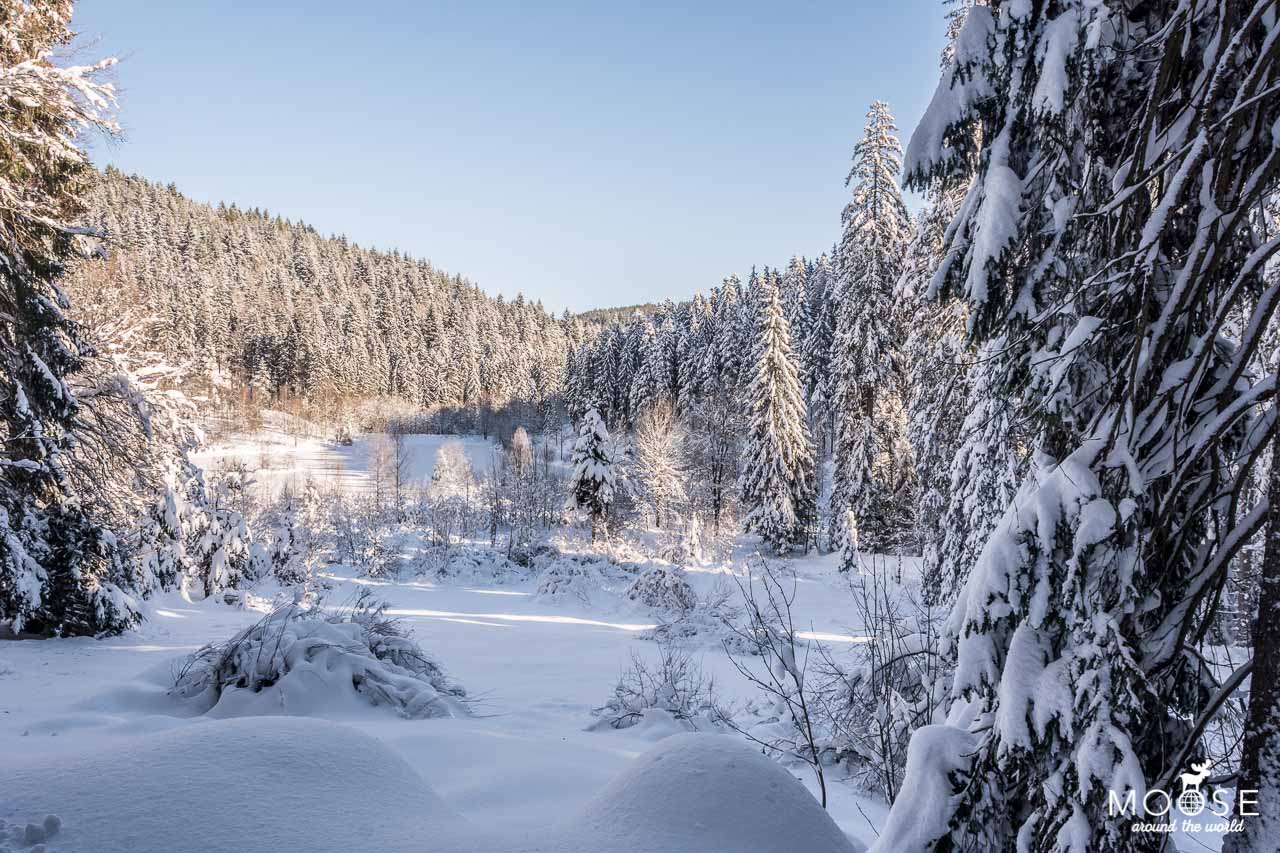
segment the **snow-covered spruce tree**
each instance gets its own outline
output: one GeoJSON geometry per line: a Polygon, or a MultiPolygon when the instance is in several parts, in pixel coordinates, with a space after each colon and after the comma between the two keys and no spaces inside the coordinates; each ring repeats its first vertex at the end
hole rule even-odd
{"type": "Polygon", "coordinates": [[[852,168],[846,182],[853,187],[852,199],[843,211],[844,229],[839,247],[836,331],[832,363],[835,380],[834,408],[836,417],[833,487],[829,502],[829,545],[834,551],[847,544],[846,511],[852,509],[859,524],[863,544],[873,549],[886,543],[893,534],[892,521],[897,462],[887,452],[895,437],[885,435],[891,420],[881,417],[884,397],[896,393],[896,351],[901,338],[893,323],[894,290],[900,275],[909,229],[909,217],[898,187],[901,147],[888,106],[879,100],[871,105],[863,138],[855,145],[852,168]]]}
{"type": "MultiPolygon", "coordinates": [[[[939,477],[945,477],[945,501],[936,520],[935,536],[925,543],[923,572],[926,597],[931,603],[952,602],[991,534],[1015,496],[1020,481],[1028,466],[1023,437],[1018,428],[1015,401],[1003,394],[997,383],[1000,349],[989,344],[980,349],[966,379],[967,395],[958,406],[963,416],[952,458],[945,469],[929,471],[931,484],[939,477]]],[[[921,446],[928,449],[935,440],[947,441],[945,436],[924,438],[921,446]]]]}
{"type": "Polygon", "coordinates": [[[970,10],[941,83],[907,150],[906,171],[913,186],[967,184],[966,196],[947,233],[938,294],[967,300],[973,337],[994,343],[1001,391],[1015,400],[1034,466],[976,561],[947,625],[956,663],[948,725],[922,728],[912,739],[904,792],[929,792],[946,807],[923,813],[917,796],[898,797],[876,850],[1140,851],[1164,848],[1164,834],[1132,832],[1135,818],[1109,814],[1108,798],[1170,787],[1201,748],[1200,734],[1218,686],[1198,649],[1211,625],[1230,561],[1265,519],[1265,506],[1241,506],[1242,484],[1275,425],[1275,411],[1258,409],[1274,392],[1274,376],[1254,382],[1247,370],[1280,291],[1260,288],[1262,267],[1280,242],[1257,240],[1255,213],[1275,187],[1280,158],[1273,135],[1280,109],[1275,2],[1032,3],[994,0],[970,10]],[[1251,316],[1235,340],[1224,335],[1231,310],[1251,292],[1257,297],[1251,316]]]}
{"type": "Polygon", "coordinates": [[[707,381],[718,382],[719,386],[733,393],[740,389],[749,378],[751,345],[750,326],[744,322],[744,304],[749,302],[743,295],[740,279],[733,274],[723,282],[714,305],[715,324],[715,342],[713,351],[709,352],[711,375],[707,381]]]}
{"type": "Polygon", "coordinates": [[[199,470],[183,454],[172,461],[165,474],[163,486],[148,510],[142,524],[140,556],[147,587],[168,591],[179,588],[185,579],[196,575],[196,566],[190,550],[195,543],[194,531],[201,526],[200,516],[203,500],[192,500],[193,491],[203,492],[203,478],[199,470]]]}
{"type": "Polygon", "coordinates": [[[659,315],[655,337],[650,354],[655,387],[654,401],[665,398],[674,406],[680,405],[681,376],[679,343],[682,333],[687,330],[687,314],[676,307],[672,300],[666,300],[659,315]]]}
{"type": "Polygon", "coordinates": [[[635,370],[631,375],[628,410],[630,423],[634,424],[646,408],[656,400],[661,392],[662,359],[655,328],[650,321],[646,320],[634,327],[635,370]]]}
{"type": "Polygon", "coordinates": [[[802,366],[802,381],[814,439],[820,457],[825,456],[834,433],[835,397],[834,372],[832,368],[832,357],[835,344],[839,307],[834,295],[836,279],[829,255],[824,253],[814,262],[808,278],[811,327],[805,339],[801,360],[802,366]]]}
{"type": "Polygon", "coordinates": [[[54,65],[50,57],[71,41],[71,0],[2,0],[0,6],[0,435],[0,619],[9,619],[14,629],[74,634],[117,632],[137,622],[137,564],[123,555],[115,535],[105,528],[94,505],[73,494],[66,466],[76,437],[79,407],[68,381],[82,366],[86,349],[76,325],[65,314],[68,302],[56,283],[77,253],[78,227],[92,170],[75,137],[85,128],[114,128],[105,115],[113,104],[112,89],[95,79],[109,63],[65,68],[54,65]]]}
{"type": "Polygon", "coordinates": [[[792,345],[799,368],[803,391],[805,371],[804,353],[808,350],[807,343],[813,326],[809,308],[809,266],[803,258],[793,256],[781,280],[780,295],[792,338],[792,345]]]}
{"type": "Polygon", "coordinates": [[[185,592],[198,598],[205,598],[239,586],[247,579],[252,579],[270,564],[266,553],[256,548],[243,513],[234,506],[240,486],[236,472],[228,472],[206,485],[201,474],[191,485],[189,495],[197,501],[187,551],[192,563],[193,574],[186,579],[185,592]]]}
{"type": "Polygon", "coordinates": [[[312,579],[314,553],[313,530],[303,522],[302,496],[287,484],[267,518],[264,552],[268,564],[265,568],[283,585],[307,583],[312,579]]]}
{"type": "Polygon", "coordinates": [[[940,301],[930,298],[929,283],[940,262],[944,232],[958,205],[958,192],[937,198],[916,220],[916,231],[907,250],[903,273],[898,286],[900,302],[906,307],[908,332],[903,351],[905,385],[903,391],[907,399],[907,439],[911,446],[916,487],[914,514],[915,539],[923,558],[926,575],[936,574],[943,535],[942,517],[947,508],[951,489],[951,468],[961,441],[967,394],[967,376],[973,357],[966,341],[963,303],[956,300],[940,301]]]}
{"type": "Polygon", "coordinates": [[[740,487],[745,514],[743,525],[746,531],[757,533],[777,554],[785,553],[808,538],[816,510],[813,452],[796,363],[792,352],[789,329],[781,305],[776,274],[767,273],[759,277],[753,294],[756,300],[756,362],[746,391],[747,431],[740,487]]]}
{"type": "MultiPolygon", "coordinates": [[[[967,312],[964,302],[955,298],[939,299],[933,285],[934,271],[942,264],[946,229],[958,211],[967,186],[958,183],[942,191],[934,186],[930,205],[917,217],[897,290],[908,332],[904,352],[904,395],[908,401],[907,437],[913,451],[916,494],[914,521],[916,543],[922,558],[926,600],[932,603],[949,600],[1008,501],[1016,484],[1000,489],[1015,471],[1002,464],[987,468],[984,455],[1012,454],[1007,431],[996,434],[992,427],[1007,426],[989,395],[990,382],[971,394],[970,379],[986,366],[977,363],[965,333],[967,312]],[[974,497],[998,493],[999,500],[974,501],[974,497]],[[955,549],[972,547],[968,553],[956,554],[955,549]]],[[[940,58],[944,72],[954,59],[954,42],[975,0],[947,0],[947,44],[940,58]]]]}
{"type": "Polygon", "coordinates": [[[580,419],[586,408],[591,380],[590,372],[591,366],[585,347],[569,348],[566,354],[564,374],[565,400],[570,420],[576,423],[580,419]]]}
{"type": "Polygon", "coordinates": [[[573,473],[569,487],[571,508],[589,515],[593,539],[605,529],[607,514],[613,502],[616,476],[614,465],[612,440],[597,409],[592,405],[584,415],[571,459],[573,473]]]}
{"type": "Polygon", "coordinates": [[[710,305],[699,292],[688,305],[688,325],[682,332],[678,348],[681,415],[685,413],[707,389],[703,388],[703,355],[713,344],[712,326],[709,320],[710,305]]]}

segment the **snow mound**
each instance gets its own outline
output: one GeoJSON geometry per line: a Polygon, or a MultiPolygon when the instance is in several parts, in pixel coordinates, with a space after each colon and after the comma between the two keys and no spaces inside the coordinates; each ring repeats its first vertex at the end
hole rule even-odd
{"type": "Polygon", "coordinates": [[[743,743],[726,735],[672,735],[638,758],[573,819],[538,833],[495,831],[469,823],[449,807],[415,771],[382,742],[345,725],[306,718],[260,717],[228,720],[202,720],[144,737],[122,737],[102,749],[27,756],[7,768],[0,815],[5,827],[21,826],[18,850],[28,853],[26,823],[57,845],[47,853],[347,853],[367,850],[382,853],[695,853],[850,853],[855,849],[799,781],[743,743]]]}
{"type": "Polygon", "coordinates": [[[12,824],[0,818],[0,853],[13,853],[18,850],[27,850],[31,853],[47,853],[47,843],[60,832],[62,825],[61,817],[50,813],[39,823],[28,823],[24,825],[17,823],[12,824]]]}
{"type": "Polygon", "coordinates": [[[55,755],[7,766],[4,796],[0,797],[0,817],[11,823],[54,812],[64,817],[53,843],[57,853],[267,853],[366,850],[418,853],[431,848],[423,839],[464,838],[465,824],[406,763],[382,743],[347,726],[319,720],[280,717],[199,722],[142,738],[127,738],[90,753],[55,755]]]}
{"type": "Polygon", "coordinates": [[[409,719],[466,715],[465,691],[447,678],[441,668],[394,621],[384,616],[385,605],[372,605],[362,597],[352,609],[332,614],[291,605],[272,612],[225,643],[206,646],[189,657],[179,672],[172,693],[201,712],[223,717],[281,714],[302,715],[360,710],[371,705],[389,707],[409,719]]]}
{"type": "Polygon", "coordinates": [[[666,738],[636,760],[586,806],[570,825],[583,843],[558,849],[589,849],[605,853],[628,853],[641,850],[694,851],[701,853],[852,853],[855,848],[805,787],[787,771],[737,739],[726,735],[687,733],[666,738]]]}

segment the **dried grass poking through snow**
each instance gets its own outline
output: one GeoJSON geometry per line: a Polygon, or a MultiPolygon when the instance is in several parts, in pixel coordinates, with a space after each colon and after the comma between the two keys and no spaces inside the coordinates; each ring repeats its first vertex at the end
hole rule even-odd
{"type": "Polygon", "coordinates": [[[198,705],[204,713],[217,709],[222,715],[263,712],[262,703],[255,700],[271,692],[272,711],[304,714],[327,700],[341,697],[316,694],[357,694],[373,706],[389,706],[408,719],[467,715],[466,691],[447,677],[440,665],[420,648],[399,621],[385,616],[386,604],[373,600],[368,590],[362,590],[352,606],[328,613],[320,606],[306,608],[293,603],[275,610],[228,641],[207,645],[187,658],[177,674],[172,694],[198,705]]]}

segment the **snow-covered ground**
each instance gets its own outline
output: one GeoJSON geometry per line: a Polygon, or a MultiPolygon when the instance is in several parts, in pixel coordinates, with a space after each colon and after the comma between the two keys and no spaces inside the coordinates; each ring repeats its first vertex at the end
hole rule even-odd
{"type": "MultiPolygon", "coordinates": [[[[408,721],[383,708],[339,703],[317,715],[219,719],[199,715],[167,693],[183,657],[208,642],[225,640],[262,617],[262,609],[241,609],[211,600],[193,604],[172,593],[154,601],[150,620],[139,631],[115,638],[0,641],[0,822],[0,851],[39,849],[16,840],[33,823],[31,841],[47,833],[45,853],[241,853],[245,851],[626,851],[849,851],[871,845],[888,807],[836,779],[829,783],[829,821],[818,806],[809,770],[765,760],[737,734],[684,734],[674,723],[648,722],[620,731],[592,725],[633,653],[654,661],[660,648],[640,636],[658,616],[607,584],[590,597],[538,595],[536,578],[373,581],[338,568],[328,573],[330,603],[350,602],[360,586],[370,587],[476,702],[473,715],[408,721]]],[[[265,485],[294,477],[327,477],[357,489],[367,481],[365,439],[348,448],[278,438],[212,449],[205,461],[240,455],[265,485]]],[[[854,609],[835,555],[795,559],[797,623],[837,651],[863,639],[848,623],[854,609]]],[[[725,702],[760,699],[722,650],[710,642],[693,653],[725,702]]],[[[701,597],[727,581],[751,546],[739,542],[734,560],[689,568],[688,580],[701,597]]],[[[442,436],[414,436],[415,477],[426,478],[442,436]]],[[[490,444],[462,438],[473,461],[486,462],[490,444]]],[[[586,545],[560,536],[562,553],[586,545]]]]}
{"type": "MultiPolygon", "coordinates": [[[[301,485],[304,480],[311,479],[326,490],[336,488],[351,493],[365,492],[372,488],[369,467],[371,449],[378,436],[367,434],[356,436],[352,444],[346,446],[306,433],[291,434],[273,426],[268,418],[269,427],[259,432],[215,444],[191,456],[195,462],[210,471],[241,463],[252,474],[255,482],[265,493],[277,493],[287,484],[301,485]]],[[[407,435],[408,461],[406,483],[422,485],[429,480],[439,448],[447,442],[460,442],[476,471],[483,471],[492,463],[494,443],[476,436],[407,435]]]]}
{"type": "MultiPolygon", "coordinates": [[[[314,737],[310,758],[305,749],[278,767],[260,760],[243,770],[247,775],[300,771],[299,796],[305,798],[320,774],[345,773],[329,750],[355,751],[356,731],[375,739],[386,752],[403,760],[450,810],[483,827],[520,833],[571,820],[641,755],[678,729],[662,726],[586,732],[634,650],[651,659],[658,646],[636,636],[655,621],[642,607],[619,601],[595,607],[537,596],[533,581],[488,588],[408,580],[394,583],[334,576],[333,601],[350,599],[357,584],[370,585],[414,631],[414,635],[479,702],[473,717],[406,721],[378,707],[327,714],[350,729],[333,748],[329,741],[340,730],[285,728],[283,744],[265,740],[263,749],[297,749],[297,738],[314,737]]],[[[238,775],[202,753],[219,749],[217,735],[179,734],[227,724],[176,715],[186,711],[166,694],[180,657],[209,641],[225,639],[263,615],[210,601],[193,604],[171,595],[156,602],[152,619],[137,633],[106,640],[74,639],[0,643],[0,754],[24,783],[0,793],[0,819],[26,824],[56,813],[65,824],[49,851],[110,851],[224,850],[191,836],[184,847],[171,846],[190,816],[224,797],[238,775]],[[141,835],[128,826],[103,827],[112,804],[149,818],[141,835]],[[90,777],[108,779],[136,792],[123,795],[115,784],[66,786],[90,769],[90,777]],[[201,750],[188,760],[170,753],[201,750]]],[[[831,595],[830,560],[806,564],[800,587],[800,606],[824,636],[848,638],[839,601],[831,595]]],[[[334,807],[354,814],[391,785],[383,779],[372,795],[364,791],[366,767],[360,766],[345,780],[328,779],[327,794],[340,796],[334,807]]],[[[830,812],[844,831],[866,842],[873,837],[852,793],[835,788],[830,812]]],[[[701,664],[725,694],[748,695],[747,687],[721,650],[707,648],[701,664]]],[[[709,590],[717,576],[707,571],[690,573],[695,589],[709,590]]],[[[252,718],[227,734],[235,745],[259,723],[252,718]]],[[[284,803],[277,809],[281,828],[300,820],[284,803]]],[[[865,800],[860,803],[873,821],[883,818],[884,806],[865,800]]],[[[387,814],[391,826],[371,830],[370,840],[393,830],[404,815],[387,814]]],[[[403,797],[391,797],[383,808],[395,813],[403,808],[403,797]]],[[[225,849],[281,849],[266,843],[225,849]]],[[[708,734],[697,737],[737,740],[737,736],[708,734]]],[[[297,849],[348,850],[342,845],[297,849]]]]}

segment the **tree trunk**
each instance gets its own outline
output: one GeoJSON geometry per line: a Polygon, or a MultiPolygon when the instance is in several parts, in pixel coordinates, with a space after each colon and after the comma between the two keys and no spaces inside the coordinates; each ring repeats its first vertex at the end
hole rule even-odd
{"type": "Polygon", "coordinates": [[[1242,752],[1242,762],[1237,791],[1237,808],[1243,815],[1244,831],[1226,836],[1223,847],[1224,853],[1273,853],[1280,848],[1280,435],[1279,431],[1273,445],[1273,456],[1268,485],[1268,512],[1265,547],[1259,574],[1258,608],[1252,631],[1254,661],[1242,752]],[[1240,792],[1256,792],[1256,806],[1248,802],[1240,809],[1240,792]]]}

